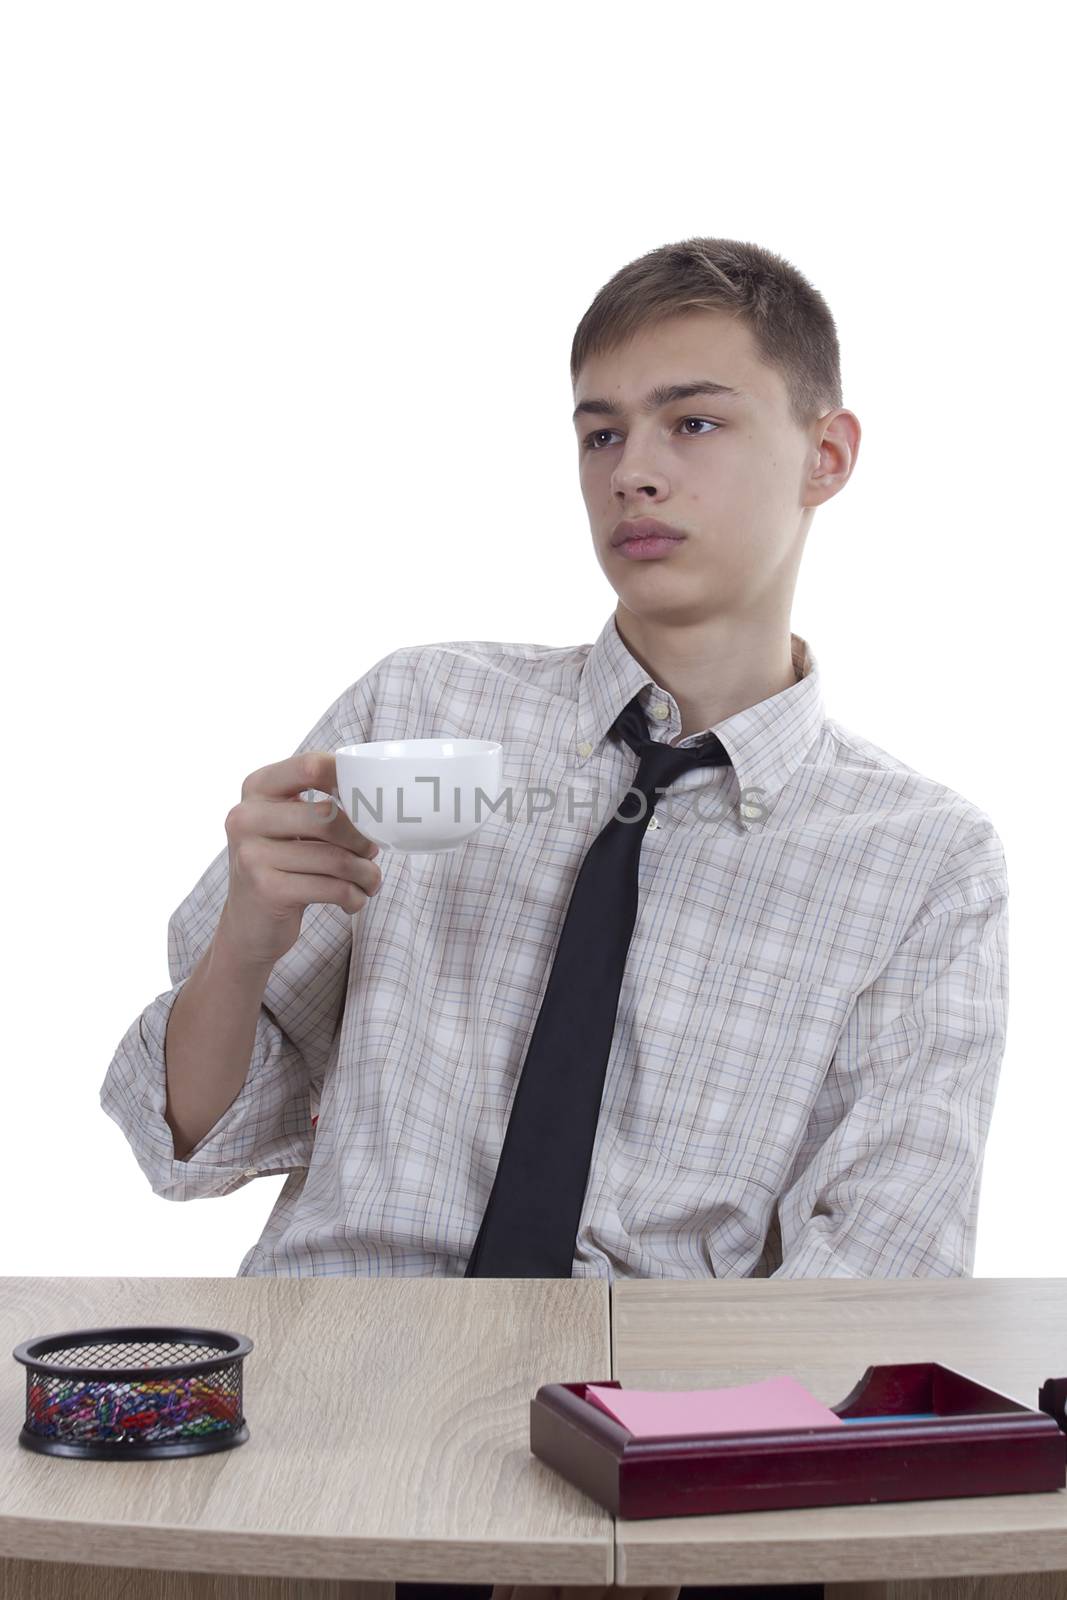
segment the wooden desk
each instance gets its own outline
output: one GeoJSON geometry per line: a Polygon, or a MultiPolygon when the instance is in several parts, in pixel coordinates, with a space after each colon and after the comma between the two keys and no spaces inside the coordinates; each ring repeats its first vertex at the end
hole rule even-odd
{"type": "MultiPolygon", "coordinates": [[[[739,1280],[623,1280],[612,1286],[613,1376],[629,1386],[690,1388],[750,1382],[781,1373],[796,1375],[827,1405],[842,1401],[870,1364],[939,1360],[1035,1408],[1043,1379],[1067,1374],[1067,1279],[739,1280]]],[[[1056,1492],[616,1522],[616,1584],[686,1585],[825,1582],[827,1600],[935,1600],[1046,1600],[1067,1595],[1067,1494],[1056,1492]]]]}
{"type": "Polygon", "coordinates": [[[211,1595],[212,1600],[391,1600],[395,1581],[600,1585],[612,1582],[612,1516],[529,1454],[529,1401],[541,1383],[610,1377],[609,1295],[607,1281],[304,1278],[182,1279],[0,1278],[0,1380],[5,1434],[0,1482],[0,1595],[5,1600],[190,1600],[211,1595]],[[244,1364],[244,1406],[251,1438],[231,1451],[161,1461],[98,1463],[32,1453],[16,1442],[25,1416],[25,1370],[9,1353],[23,1340],[53,1332],[137,1323],[174,1323],[247,1333],[256,1345],[244,1364]],[[249,1576],[218,1581],[209,1574],[275,1575],[274,1584],[249,1576]]]}
{"type": "Polygon", "coordinates": [[[626,1280],[611,1286],[598,1280],[80,1278],[0,1278],[0,1368],[7,1442],[0,1488],[0,1600],[330,1600],[391,1600],[395,1581],[647,1586],[825,1582],[827,1600],[1049,1600],[1067,1595],[1067,1492],[618,1522],[529,1454],[529,1401],[541,1383],[617,1377],[627,1385],[693,1387],[794,1373],[828,1404],[842,1400],[869,1365],[885,1361],[941,1360],[1033,1406],[1042,1380],[1067,1372],[1067,1280],[626,1280]],[[25,1408],[25,1369],[9,1357],[14,1345],[37,1335],[82,1327],[174,1322],[245,1332],[256,1342],[244,1371],[249,1443],[218,1454],[156,1462],[90,1462],[33,1454],[16,1443],[25,1408]]]}

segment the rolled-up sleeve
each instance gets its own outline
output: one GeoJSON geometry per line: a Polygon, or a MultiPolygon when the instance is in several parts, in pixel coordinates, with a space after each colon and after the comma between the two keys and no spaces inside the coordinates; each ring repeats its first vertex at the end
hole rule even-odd
{"type": "Polygon", "coordinates": [[[791,1180],[778,1202],[781,1264],[770,1277],[953,1277],[973,1274],[982,1165],[1005,1046],[1008,1008],[1008,887],[1002,847],[987,818],[969,834],[948,875],[930,896],[885,967],[857,997],[818,1098],[791,1180]]]}
{"type": "MultiPolygon", "coordinates": [[[[168,921],[168,964],[173,987],[157,996],[131,1024],[120,1041],[99,1092],[100,1106],[122,1131],[154,1193],[175,1201],[226,1195],[257,1176],[308,1167],[313,1138],[312,1116],[324,1074],[336,1049],[347,990],[351,942],[351,914],[335,904],[312,904],[305,910],[298,940],[272,967],[260,1009],[248,1074],[236,1099],[184,1161],[175,1161],[172,1131],[166,1121],[165,1036],[173,1003],[212,940],[228,893],[228,845],[222,849],[168,921]]],[[[385,663],[379,662],[339,696],[308,732],[293,754],[373,739],[374,677],[385,663]]],[[[326,798],[322,790],[301,791],[308,799],[326,798]]]]}

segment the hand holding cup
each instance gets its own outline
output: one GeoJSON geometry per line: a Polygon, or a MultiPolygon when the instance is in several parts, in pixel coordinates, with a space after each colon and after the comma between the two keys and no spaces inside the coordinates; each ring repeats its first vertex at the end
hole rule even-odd
{"type": "Polygon", "coordinates": [[[315,903],[333,903],[350,913],[360,912],[381,886],[381,869],[372,861],[380,847],[356,827],[333,796],[337,786],[335,756],[329,751],[308,751],[257,770],[244,779],[240,802],[230,810],[224,823],[229,844],[229,890],[220,920],[220,934],[245,962],[270,967],[298,941],[305,907],[315,903]],[[321,790],[332,798],[312,802],[297,797],[306,789],[321,790]]]}

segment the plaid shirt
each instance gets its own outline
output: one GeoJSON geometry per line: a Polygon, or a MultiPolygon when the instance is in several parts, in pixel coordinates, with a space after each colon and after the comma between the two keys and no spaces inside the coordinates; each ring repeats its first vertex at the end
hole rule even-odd
{"type": "MultiPolygon", "coordinates": [[[[639,909],[621,992],[573,1266],[573,1277],[951,1276],[972,1274],[982,1160],[1005,1043],[1008,975],[1007,882],[1001,841],[980,808],[825,716],[818,665],[806,640],[791,634],[796,683],[713,726],[733,765],[691,769],[661,797],[641,843],[639,909]]],[[[639,694],[653,739],[678,740],[680,708],[625,647],[611,615],[592,646],[456,641],[400,647],[383,658],[332,702],[297,748],[301,751],[393,738],[468,737],[501,741],[506,801],[459,850],[436,854],[379,853],[383,887],[355,916],[330,903],[308,906],[297,943],[273,967],[262,1002],[248,1076],[237,1098],[185,1161],[176,1162],[167,1121],[164,1039],[172,1003],[214,935],[229,885],[225,846],[169,919],[170,988],[147,1005],[121,1039],[99,1094],[156,1194],[176,1201],[227,1194],[261,1174],[288,1174],[259,1241],[243,1257],[237,1275],[462,1275],[491,1189],[513,1098],[576,875],[585,852],[631,784],[637,757],[609,730],[624,705],[639,694]]]]}

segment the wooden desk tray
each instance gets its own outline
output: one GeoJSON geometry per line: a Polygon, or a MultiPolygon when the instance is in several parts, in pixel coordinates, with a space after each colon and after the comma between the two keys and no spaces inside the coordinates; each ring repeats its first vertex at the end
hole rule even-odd
{"type": "MultiPolygon", "coordinates": [[[[871,1365],[846,1399],[832,1408],[847,1425],[714,1435],[663,1436],[639,1439],[585,1396],[586,1382],[542,1384],[530,1406],[530,1451],[616,1516],[631,1519],[821,1505],[1050,1491],[1067,1483],[1067,1379],[1050,1379],[1042,1386],[1036,1411],[938,1363],[871,1365]],[[919,1413],[922,1420],[893,1420],[919,1413]]],[[[599,1380],[605,1387],[621,1387],[617,1380],[599,1380]]]]}

